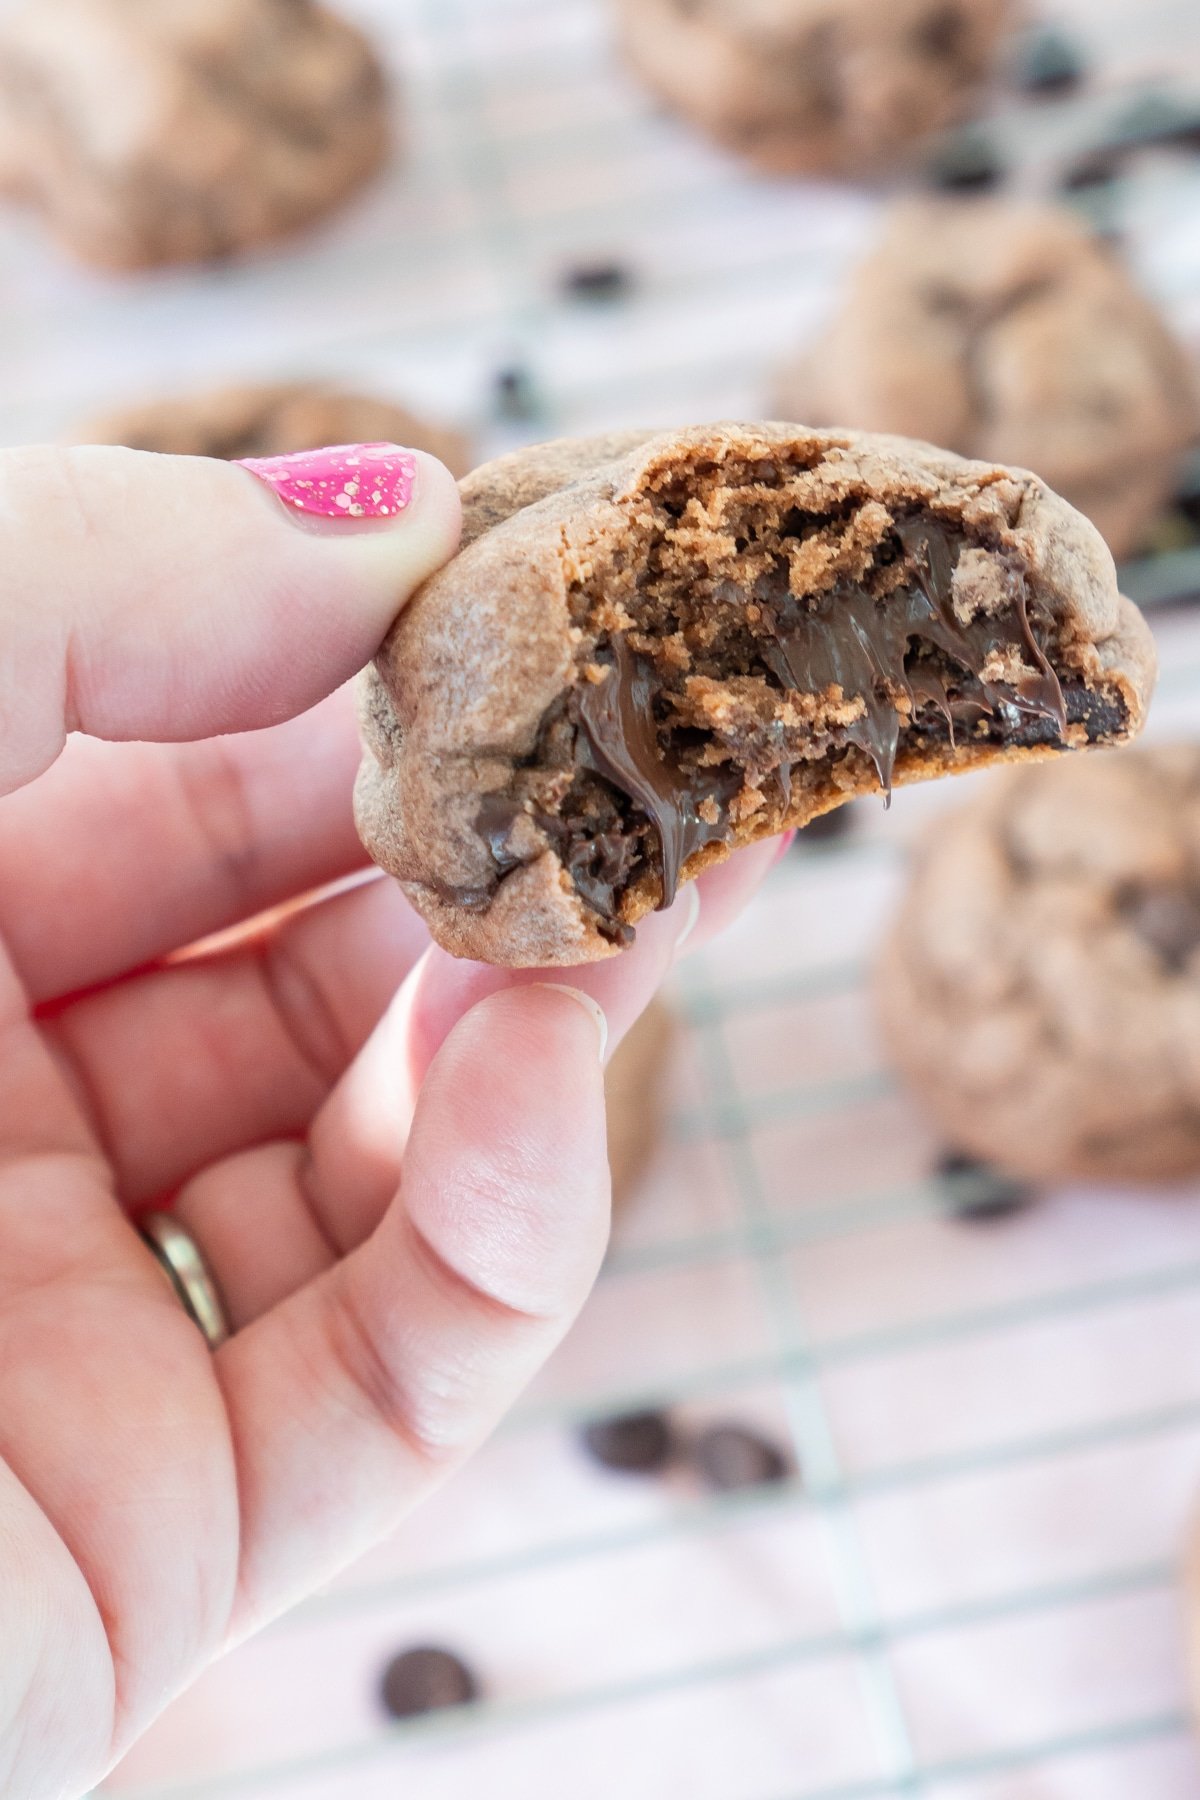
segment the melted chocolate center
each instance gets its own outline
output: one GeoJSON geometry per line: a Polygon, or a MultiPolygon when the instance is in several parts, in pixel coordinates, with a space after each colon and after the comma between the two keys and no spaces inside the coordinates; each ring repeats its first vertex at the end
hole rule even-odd
{"type": "Polygon", "coordinates": [[[763,647],[763,659],[785,688],[811,695],[839,687],[846,700],[863,699],[864,711],[844,727],[846,739],[870,756],[885,794],[890,792],[901,727],[894,696],[898,689],[915,708],[921,701],[933,701],[946,719],[953,739],[955,723],[970,725],[1006,705],[1019,713],[1051,718],[1062,733],[1067,719],[1060,684],[1030,628],[1023,591],[1014,598],[1012,620],[982,615],[965,624],[957,618],[952,605],[952,579],[956,558],[948,535],[935,525],[911,519],[897,524],[897,534],[913,560],[915,583],[892,593],[882,602],[852,584],[842,583],[812,603],[794,598],[788,591],[761,593],[772,615],[773,639],[763,647]],[[938,671],[918,662],[907,669],[909,646],[915,640],[942,652],[974,678],[977,692],[952,700],[938,671]],[[1013,686],[984,679],[983,670],[994,655],[1014,650],[1034,667],[1013,686]]]}
{"type": "Polygon", "coordinates": [[[680,873],[689,857],[708,844],[723,839],[728,831],[727,803],[741,785],[741,778],[712,769],[687,770],[659,745],[653,704],[661,683],[649,662],[631,650],[623,637],[612,642],[613,674],[598,684],[586,684],[578,694],[577,713],[582,737],[577,759],[613,784],[647,815],[659,841],[662,867],[662,909],[671,904],[677,891],[680,873]],[[702,808],[715,814],[711,820],[702,816],[702,808]]]}
{"type": "MultiPolygon", "coordinates": [[[[756,652],[775,679],[788,691],[816,696],[839,690],[845,702],[863,702],[857,716],[840,728],[841,738],[869,756],[885,793],[890,793],[902,725],[895,700],[903,694],[913,710],[930,703],[942,714],[952,745],[956,726],[972,729],[997,714],[1015,731],[1031,720],[1050,721],[1061,738],[1068,722],[1061,686],[1030,626],[1023,586],[1018,586],[1003,616],[981,615],[964,624],[953,610],[953,574],[962,543],[934,521],[898,521],[895,531],[911,565],[912,581],[881,599],[847,581],[813,599],[792,596],[785,567],[760,579],[753,596],[762,611],[756,652]],[[1013,683],[985,677],[984,670],[998,658],[1026,666],[1013,683]],[[960,693],[944,662],[959,665],[969,682],[969,691],[960,693]],[[919,653],[924,647],[944,658],[940,669],[919,653]]],[[[736,767],[687,767],[675,747],[662,741],[655,705],[664,684],[651,661],[618,635],[599,653],[612,659],[602,681],[580,683],[568,701],[567,718],[576,728],[576,768],[599,777],[648,822],[659,847],[663,908],[674,900],[682,869],[696,851],[729,835],[729,805],[744,780],[736,767]]],[[[605,803],[606,817],[532,815],[555,846],[584,903],[615,925],[621,893],[644,859],[644,828],[605,803]]],[[[525,808],[510,795],[487,795],[475,820],[501,878],[524,860],[507,847],[512,824],[525,808]]],[[[778,772],[785,807],[790,801],[791,768],[784,762],[778,772]]]]}

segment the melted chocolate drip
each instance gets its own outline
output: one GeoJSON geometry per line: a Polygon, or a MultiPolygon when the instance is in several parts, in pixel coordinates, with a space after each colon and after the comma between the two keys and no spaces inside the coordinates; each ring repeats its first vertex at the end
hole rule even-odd
{"type": "Polygon", "coordinates": [[[816,695],[838,687],[846,700],[862,699],[864,712],[844,727],[846,739],[870,756],[884,792],[890,792],[902,723],[894,701],[897,690],[914,706],[925,700],[937,705],[953,731],[954,723],[974,724],[1003,707],[1054,720],[1061,732],[1067,724],[1061,686],[1030,628],[1023,591],[1013,600],[1014,619],[981,616],[964,625],[952,608],[952,578],[956,559],[947,533],[928,521],[909,520],[898,523],[896,532],[913,561],[915,582],[879,601],[861,587],[844,582],[811,603],[771,586],[758,597],[768,604],[774,637],[763,646],[763,659],[787,689],[816,695]],[[978,692],[952,699],[940,674],[918,662],[906,668],[910,644],[915,640],[942,652],[974,678],[978,692]],[[1014,649],[1034,667],[1013,686],[984,679],[983,671],[992,656],[1014,649]]]}
{"type": "Polygon", "coordinates": [[[507,839],[513,825],[524,810],[520,801],[503,793],[492,793],[485,795],[475,816],[475,829],[487,842],[498,875],[503,876],[519,866],[522,859],[508,848],[507,839]]]}
{"type": "Polygon", "coordinates": [[[653,704],[662,683],[648,662],[631,650],[623,636],[612,642],[613,673],[600,683],[582,686],[576,704],[582,740],[577,755],[580,762],[608,780],[646,814],[659,840],[662,869],[662,909],[673,903],[683,865],[699,849],[726,836],[728,830],[727,803],[742,781],[712,769],[687,770],[659,746],[653,704]],[[710,823],[698,810],[706,803],[714,805],[718,816],[710,823]]]}
{"type": "MultiPolygon", "coordinates": [[[[842,729],[846,740],[870,757],[884,792],[890,793],[902,725],[895,698],[937,709],[953,746],[956,727],[974,730],[999,714],[1006,741],[1047,741],[1064,735],[1068,716],[1061,685],[1032,631],[1021,586],[1004,617],[980,616],[964,624],[953,609],[952,581],[961,543],[935,522],[913,518],[896,523],[896,533],[912,564],[912,582],[881,599],[846,581],[813,601],[792,596],[785,567],[760,580],[756,593],[771,636],[760,639],[759,656],[786,689],[816,696],[838,688],[846,701],[862,700],[862,713],[842,729]],[[983,671],[993,657],[1013,653],[1030,668],[1012,684],[985,679],[983,671]],[[909,663],[912,644],[934,650],[963,669],[965,692],[917,651],[909,663]]],[[[575,759],[578,769],[598,776],[643,815],[658,842],[663,908],[674,900],[683,866],[696,851],[729,835],[728,807],[743,782],[737,769],[687,766],[660,740],[654,705],[663,685],[652,663],[617,635],[610,643],[611,667],[599,683],[581,683],[571,696],[567,717],[577,728],[575,759]]],[[[489,846],[498,880],[524,861],[508,847],[513,823],[526,811],[553,844],[583,901],[605,921],[618,941],[632,935],[618,921],[620,897],[646,858],[645,825],[623,817],[615,800],[590,817],[590,802],[551,816],[506,794],[490,794],[481,803],[475,826],[489,846]]],[[[791,766],[782,759],[777,774],[785,812],[791,802],[791,766]]],[[[454,897],[467,906],[486,904],[490,890],[458,890],[454,897]]],[[[1096,736],[1117,728],[1117,722],[1096,721],[1096,736]]]]}
{"type": "MultiPolygon", "coordinates": [[[[637,834],[618,829],[579,831],[575,820],[554,816],[535,808],[527,809],[522,801],[503,792],[486,794],[474,819],[476,831],[486,840],[499,880],[523,863],[525,859],[510,848],[509,839],[513,825],[521,816],[529,816],[551,841],[584,902],[610,923],[616,922],[617,898],[631,877],[641,852],[637,834]]],[[[448,896],[471,911],[489,902],[492,890],[452,889],[448,896]]]]}

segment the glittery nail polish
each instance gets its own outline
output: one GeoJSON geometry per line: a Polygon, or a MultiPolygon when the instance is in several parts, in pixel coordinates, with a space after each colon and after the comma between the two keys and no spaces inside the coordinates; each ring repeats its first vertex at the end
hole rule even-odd
{"type": "Polygon", "coordinates": [[[380,520],[399,516],[412,501],[418,463],[412,453],[395,445],[376,443],[333,447],[281,456],[242,459],[239,464],[273,489],[288,508],[306,516],[325,519],[380,520]]]}

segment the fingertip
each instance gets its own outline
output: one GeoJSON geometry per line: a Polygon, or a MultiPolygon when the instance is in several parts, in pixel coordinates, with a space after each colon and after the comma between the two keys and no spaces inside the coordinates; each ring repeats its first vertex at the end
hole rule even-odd
{"type": "Polygon", "coordinates": [[[457,481],[448,468],[430,453],[392,444],[338,446],[277,457],[244,459],[233,465],[251,484],[276,521],[307,537],[323,559],[333,552],[353,571],[365,598],[376,611],[384,632],[418,587],[454,554],[462,533],[462,506],[457,481]]]}
{"type": "Polygon", "coordinates": [[[598,1090],[602,1047],[607,1043],[608,1025],[602,1005],[590,994],[578,988],[542,981],[501,987],[477,1000],[450,1031],[433,1066],[449,1055],[484,1056],[498,1059],[500,1080],[525,1090],[531,1071],[537,1068],[553,1087],[598,1090]]]}
{"type": "Polygon", "coordinates": [[[702,948],[727,927],[752,898],[777,859],[778,843],[774,839],[740,851],[726,863],[684,886],[669,911],[649,915],[638,923],[635,943],[621,955],[566,970],[509,970],[459,959],[434,946],[411,973],[405,998],[410,1067],[416,1084],[459,1019],[498,992],[571,990],[575,1000],[589,1003],[602,1013],[607,1027],[605,1055],[610,1056],[647,1005],[679,956],[702,948]]]}
{"type": "Polygon", "coordinates": [[[455,553],[462,533],[462,502],[457,481],[448,468],[430,453],[418,450],[404,451],[412,470],[408,501],[395,516],[376,519],[334,520],[323,528],[365,553],[377,547],[384,570],[397,578],[396,602],[401,606],[415,589],[455,553]]]}
{"type": "Polygon", "coordinates": [[[414,491],[414,504],[427,514],[431,531],[436,533],[444,561],[457,549],[462,533],[463,513],[459,482],[447,466],[430,453],[418,450],[413,453],[417,466],[414,491]]]}
{"type": "Polygon", "coordinates": [[[604,1009],[596,999],[579,988],[559,983],[544,983],[540,986],[546,991],[563,995],[580,1007],[592,1022],[597,1034],[597,1044],[599,1059],[602,1065],[605,1061],[609,1039],[609,1025],[604,1009]]]}

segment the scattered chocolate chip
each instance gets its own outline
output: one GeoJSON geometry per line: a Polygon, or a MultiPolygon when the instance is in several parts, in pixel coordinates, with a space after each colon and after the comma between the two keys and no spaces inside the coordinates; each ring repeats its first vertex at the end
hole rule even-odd
{"type": "Polygon", "coordinates": [[[692,1446],[691,1456],[695,1467],[707,1486],[719,1492],[736,1491],[779,1482],[787,1478],[790,1472],[788,1459],[775,1443],[748,1428],[733,1424],[711,1426],[701,1432],[692,1446]]]}
{"type": "Polygon", "coordinates": [[[1110,186],[1120,179],[1124,171],[1126,156],[1120,149],[1103,149],[1091,152],[1064,166],[1058,178],[1058,188],[1064,192],[1078,192],[1110,186]]]}
{"type": "Polygon", "coordinates": [[[795,843],[801,850],[807,845],[842,840],[853,831],[855,823],[853,804],[845,801],[841,806],[812,820],[798,832],[795,843]]]}
{"type": "Polygon", "coordinates": [[[495,411],[501,419],[514,422],[529,421],[539,416],[539,407],[536,386],[529,370],[521,365],[515,364],[501,368],[494,377],[495,411]]]}
{"type": "Polygon", "coordinates": [[[422,1645],[397,1655],[385,1670],[381,1686],[381,1697],[387,1713],[394,1719],[404,1719],[447,1708],[469,1704],[479,1697],[480,1689],[476,1677],[461,1659],[445,1649],[422,1645]]]}
{"type": "Polygon", "coordinates": [[[1122,908],[1134,931],[1152,948],[1172,972],[1180,972],[1200,945],[1200,897],[1182,888],[1160,887],[1139,892],[1131,896],[1122,908]]]}
{"type": "Polygon", "coordinates": [[[949,191],[982,191],[996,187],[1003,179],[1005,172],[1004,160],[996,146],[986,139],[968,135],[951,142],[928,166],[928,180],[937,188],[949,191]]]}
{"type": "Polygon", "coordinates": [[[589,1454],[604,1467],[622,1472],[652,1474],[660,1472],[670,1460],[675,1444],[668,1419],[660,1412],[646,1411],[593,1422],[583,1429],[582,1440],[589,1454]]]}
{"type": "Polygon", "coordinates": [[[563,288],[568,297],[591,302],[609,302],[625,298],[632,286],[632,276],[626,267],[614,261],[581,264],[567,270],[563,277],[563,288]]]}
{"type": "Polygon", "coordinates": [[[1085,61],[1079,46],[1064,34],[1051,28],[1031,35],[1019,46],[1014,72],[1015,84],[1023,91],[1033,94],[1049,94],[1069,91],[1080,84],[1086,72],[1085,61]]]}
{"type": "Polygon", "coordinates": [[[1025,1209],[1032,1201],[1033,1193],[1029,1185],[964,1152],[952,1150],[944,1153],[938,1161],[936,1173],[945,1190],[948,1212],[961,1221],[984,1223],[1008,1217],[1025,1209]]]}

